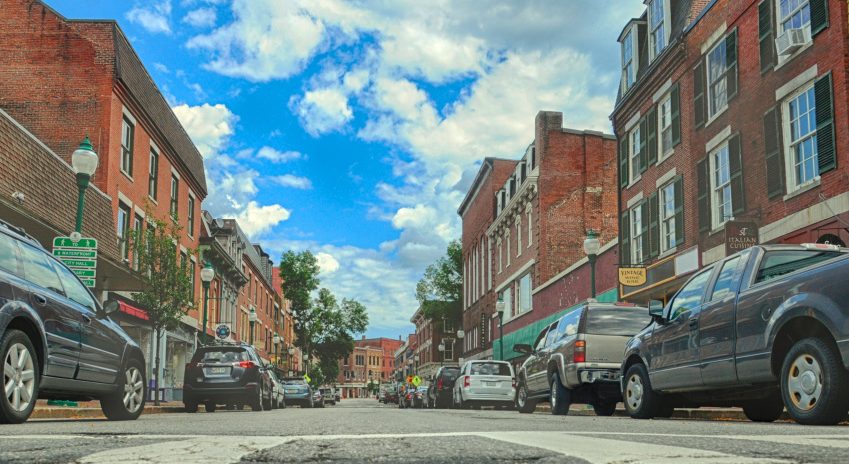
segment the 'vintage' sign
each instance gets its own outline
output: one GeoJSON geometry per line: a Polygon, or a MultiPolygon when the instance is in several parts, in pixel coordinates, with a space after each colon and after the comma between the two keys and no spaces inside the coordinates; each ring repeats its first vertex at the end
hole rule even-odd
{"type": "Polygon", "coordinates": [[[726,257],[759,244],[759,239],[758,228],[756,224],[750,222],[730,221],[725,225],[725,229],[726,257]]]}
{"type": "Polygon", "coordinates": [[[634,287],[644,285],[647,279],[646,268],[642,267],[632,267],[628,268],[624,267],[619,267],[619,283],[624,286],[634,287]]]}

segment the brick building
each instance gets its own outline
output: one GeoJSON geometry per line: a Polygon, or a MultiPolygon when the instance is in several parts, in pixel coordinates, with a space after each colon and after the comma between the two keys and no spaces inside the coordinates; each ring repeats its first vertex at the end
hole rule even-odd
{"type": "Polygon", "coordinates": [[[622,297],[634,301],[668,298],[696,268],[725,257],[741,239],[766,243],[830,242],[845,245],[849,240],[845,227],[849,205],[846,182],[849,154],[838,149],[849,144],[849,125],[847,119],[847,3],[821,0],[790,2],[786,0],[706,1],[648,0],[646,13],[628,23],[621,34],[623,77],[612,119],[619,141],[621,264],[647,267],[648,282],[642,287],[622,287],[622,297]]]}
{"type": "Polygon", "coordinates": [[[380,384],[392,381],[392,373],[395,368],[394,352],[402,346],[402,341],[388,338],[380,338],[368,339],[364,337],[360,340],[356,340],[354,349],[350,355],[339,362],[339,374],[336,385],[341,391],[342,398],[364,398],[369,396],[369,391],[378,389],[380,384]]]}
{"type": "Polygon", "coordinates": [[[394,351],[394,368],[393,372],[395,381],[400,382],[404,382],[407,376],[413,374],[415,369],[414,362],[415,351],[417,350],[417,338],[416,334],[409,334],[406,341],[401,341],[401,345],[394,351]]]}
{"type": "MultiPolygon", "coordinates": [[[[198,303],[201,290],[197,258],[189,252],[198,248],[200,231],[200,205],[207,192],[202,158],[115,21],[66,19],[38,0],[8,0],[0,11],[0,107],[66,162],[83,137],[88,133],[99,156],[99,166],[92,179],[93,185],[110,200],[114,238],[105,240],[117,244],[124,269],[108,269],[98,275],[95,290],[104,298],[110,295],[121,300],[120,321],[144,348],[153,347],[145,312],[131,301],[131,292],[140,286],[131,269],[132,258],[127,245],[130,232],[143,230],[150,214],[161,220],[171,217],[182,229],[179,246],[185,263],[195,283],[194,295],[198,303]]],[[[165,368],[159,374],[161,389],[178,391],[182,384],[183,366],[192,350],[198,325],[198,308],[196,304],[184,318],[181,325],[163,336],[161,357],[165,368]]],[[[148,359],[154,359],[154,353],[147,349],[148,359]]]]}
{"type": "Polygon", "coordinates": [[[457,337],[457,328],[453,322],[448,320],[431,320],[423,316],[420,307],[409,320],[414,324],[417,343],[412,352],[413,360],[413,371],[418,375],[424,378],[435,375],[438,368],[442,365],[457,365],[461,354],[463,340],[457,337]],[[442,346],[442,351],[438,348],[442,346]]]}
{"type": "Polygon", "coordinates": [[[291,356],[288,352],[290,348],[294,349],[295,336],[293,315],[290,301],[286,299],[282,289],[282,280],[280,276],[280,269],[277,265],[272,268],[272,285],[277,295],[280,314],[279,313],[277,332],[281,339],[281,343],[277,350],[279,357],[276,364],[285,372],[292,371],[292,373],[296,372],[294,360],[296,354],[293,350],[291,356]]]}

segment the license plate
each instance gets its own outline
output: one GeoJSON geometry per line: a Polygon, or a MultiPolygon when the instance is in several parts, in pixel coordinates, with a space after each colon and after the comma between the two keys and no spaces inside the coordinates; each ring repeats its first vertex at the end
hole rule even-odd
{"type": "Polygon", "coordinates": [[[226,367],[214,367],[208,369],[209,374],[225,374],[227,369],[226,367]]]}
{"type": "Polygon", "coordinates": [[[484,382],[484,386],[491,387],[496,387],[498,386],[498,382],[484,382]]]}

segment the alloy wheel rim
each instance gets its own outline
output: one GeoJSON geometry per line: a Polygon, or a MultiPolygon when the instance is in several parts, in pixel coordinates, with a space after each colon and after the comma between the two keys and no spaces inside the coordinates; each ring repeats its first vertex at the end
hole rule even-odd
{"type": "Polygon", "coordinates": [[[125,372],[125,380],[123,402],[124,406],[129,413],[136,413],[141,406],[143,398],[143,389],[144,387],[140,371],[135,367],[129,367],[125,372]]]}
{"type": "Polygon", "coordinates": [[[822,373],[822,369],[818,361],[810,354],[804,353],[797,357],[791,365],[786,379],[789,396],[794,406],[800,410],[805,411],[809,411],[816,407],[818,401],[822,393],[823,386],[822,373]]]}
{"type": "Polygon", "coordinates": [[[527,394],[524,384],[519,388],[518,401],[520,407],[524,407],[526,402],[527,394]]]}
{"type": "Polygon", "coordinates": [[[35,380],[35,374],[33,358],[28,349],[22,343],[16,343],[10,347],[4,359],[3,375],[4,395],[12,409],[18,412],[22,412],[26,410],[34,400],[35,380]]]}
{"type": "Polygon", "coordinates": [[[552,409],[556,408],[557,404],[557,391],[555,382],[552,382],[551,386],[550,399],[550,404],[552,409]]]}
{"type": "Polygon", "coordinates": [[[629,379],[626,390],[626,401],[632,410],[636,410],[640,407],[643,395],[643,387],[641,379],[638,375],[634,374],[629,379]]]}

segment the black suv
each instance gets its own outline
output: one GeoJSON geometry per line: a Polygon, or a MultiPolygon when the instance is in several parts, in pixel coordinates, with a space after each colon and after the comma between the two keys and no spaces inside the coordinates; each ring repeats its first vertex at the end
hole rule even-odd
{"type": "Polygon", "coordinates": [[[145,360],[139,347],[108,315],[119,307],[113,300],[103,307],[72,271],[53,257],[34,239],[20,230],[0,220],[0,359],[2,363],[2,393],[0,397],[0,423],[22,423],[29,417],[37,399],[56,399],[82,401],[99,399],[104,413],[109,420],[134,420],[143,412],[146,397],[145,360]]]}
{"type": "Polygon", "coordinates": [[[454,385],[457,378],[459,376],[460,368],[456,366],[444,366],[439,368],[433,379],[428,387],[427,395],[429,399],[428,402],[432,407],[439,409],[451,408],[453,400],[452,395],[454,385]]]}
{"type": "Polygon", "coordinates": [[[196,412],[199,404],[203,403],[207,412],[214,412],[218,404],[247,404],[255,411],[271,410],[273,405],[273,381],[269,370],[251,345],[242,343],[231,345],[210,345],[198,347],[191,360],[185,367],[183,394],[183,401],[187,412],[196,412]]]}

